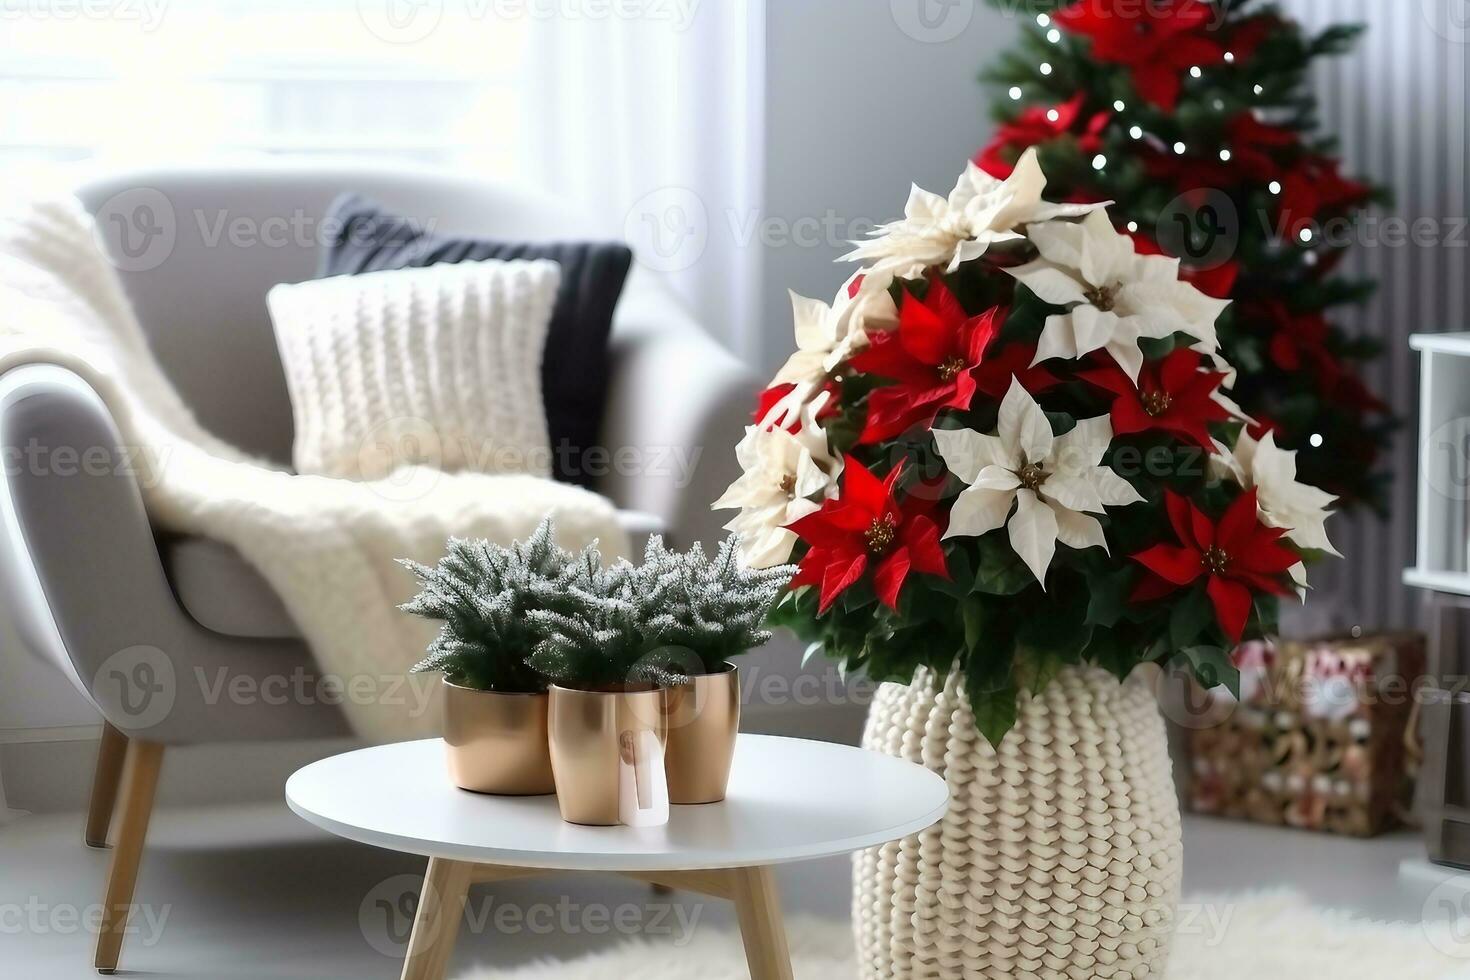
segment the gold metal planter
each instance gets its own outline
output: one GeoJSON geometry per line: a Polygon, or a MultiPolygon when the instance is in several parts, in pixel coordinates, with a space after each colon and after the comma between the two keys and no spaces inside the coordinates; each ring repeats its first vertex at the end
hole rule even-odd
{"type": "Polygon", "coordinates": [[[738,667],[727,663],[721,673],[691,676],[685,683],[668,689],[668,746],[666,760],[670,804],[703,804],[721,801],[726,795],[739,725],[741,705],[738,667]]]}
{"type": "Polygon", "coordinates": [[[456,685],[445,679],[444,734],[449,772],[454,784],[468,791],[499,795],[544,795],[555,791],[548,742],[549,697],[545,694],[514,694],[480,691],[456,685]]]}
{"type": "Polygon", "coordinates": [[[627,813],[668,807],[664,771],[664,750],[667,740],[665,690],[657,688],[632,686],[615,690],[588,691],[552,686],[549,704],[549,746],[561,817],[571,823],[606,826],[627,822],[627,813]],[[637,779],[631,789],[623,778],[624,760],[637,779]]]}

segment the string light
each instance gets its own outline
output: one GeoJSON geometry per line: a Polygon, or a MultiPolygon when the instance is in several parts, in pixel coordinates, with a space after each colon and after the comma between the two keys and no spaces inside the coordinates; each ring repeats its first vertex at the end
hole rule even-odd
{"type": "Polygon", "coordinates": [[[1269,184],[1268,187],[1269,192],[1273,195],[1279,195],[1282,190],[1282,186],[1280,182],[1273,179],[1269,184]]]}
{"type": "Polygon", "coordinates": [[[1141,126],[1137,125],[1133,125],[1129,131],[1131,137],[1136,140],[1143,138],[1143,130],[1141,126]]]}
{"type": "Polygon", "coordinates": [[[1224,54],[1224,59],[1226,63],[1235,63],[1235,54],[1231,51],[1226,51],[1224,54]]]}
{"type": "Polygon", "coordinates": [[[1323,445],[1325,440],[1320,433],[1313,433],[1309,438],[1310,445],[1314,448],[1319,448],[1323,445]]]}
{"type": "Polygon", "coordinates": [[[1116,112],[1123,112],[1126,108],[1126,104],[1121,100],[1117,100],[1112,104],[1116,112]]]}
{"type": "Polygon", "coordinates": [[[1093,168],[1100,171],[1105,168],[1107,161],[1106,155],[1098,154],[1093,158],[1092,163],[1093,168]]]}
{"type": "Polygon", "coordinates": [[[1216,111],[1223,111],[1225,108],[1225,104],[1223,100],[1218,98],[1214,100],[1213,105],[1216,111]]]}
{"type": "Polygon", "coordinates": [[[1304,243],[1310,243],[1313,238],[1313,231],[1309,228],[1302,228],[1299,234],[1300,240],[1304,243]]]}
{"type": "Polygon", "coordinates": [[[1042,75],[1047,76],[1051,75],[1053,69],[1051,63],[1044,62],[1039,65],[1039,70],[1042,75]]]}
{"type": "Polygon", "coordinates": [[[1012,100],[1020,100],[1023,94],[1022,89],[1018,86],[1012,86],[1009,90],[1009,95],[1012,100]]]}
{"type": "Polygon", "coordinates": [[[1129,221],[1127,224],[1127,228],[1130,233],[1136,233],[1139,228],[1138,221],[1129,221]]]}
{"type": "Polygon", "coordinates": [[[1058,121],[1060,116],[1059,111],[1055,107],[1047,111],[1046,116],[1049,121],[1054,123],[1058,121]]]}
{"type": "Polygon", "coordinates": [[[1219,156],[1222,162],[1229,162],[1233,156],[1229,149],[1220,149],[1219,156]]]}
{"type": "Polygon", "coordinates": [[[1054,28],[1049,30],[1046,36],[1048,41],[1054,44],[1058,43],[1061,39],[1061,32],[1054,28]]]}
{"type": "Polygon", "coordinates": [[[1173,147],[1176,154],[1180,155],[1184,155],[1187,150],[1186,144],[1181,141],[1175,143],[1173,147]]]}
{"type": "Polygon", "coordinates": [[[1192,66],[1189,71],[1191,77],[1198,79],[1202,77],[1203,72],[1201,66],[1192,66]]]}
{"type": "Polygon", "coordinates": [[[1044,28],[1049,26],[1051,23],[1051,19],[1047,13],[1041,13],[1036,16],[1036,21],[1039,26],[1044,28]]]}
{"type": "Polygon", "coordinates": [[[1264,87],[1257,83],[1254,87],[1254,94],[1258,96],[1262,95],[1264,92],[1264,87]]]}

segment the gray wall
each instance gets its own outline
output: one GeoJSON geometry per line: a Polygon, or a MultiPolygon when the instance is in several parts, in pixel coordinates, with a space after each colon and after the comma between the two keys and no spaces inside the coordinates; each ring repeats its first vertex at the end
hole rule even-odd
{"type": "Polygon", "coordinates": [[[925,0],[868,0],[858,3],[829,0],[769,0],[767,7],[767,81],[764,219],[774,233],[766,238],[762,268],[760,343],[761,366],[774,370],[793,346],[788,289],[828,301],[855,267],[831,264],[866,226],[899,217],[911,182],[944,195],[990,131],[987,93],[976,81],[982,65],[1016,38],[1016,24],[979,0],[947,4],[925,0]],[[817,242],[795,241],[798,230],[830,221],[837,234],[821,229],[817,242]],[[915,14],[928,8],[942,17],[928,30],[915,14]]]}
{"type": "Polygon", "coordinates": [[[1470,330],[1470,243],[1467,239],[1467,52],[1470,48],[1470,7],[1462,0],[1286,0],[1284,7],[1305,23],[1319,28],[1334,23],[1364,23],[1369,29],[1354,54],[1322,63],[1315,74],[1324,130],[1340,137],[1348,172],[1365,174],[1391,187],[1395,204],[1373,211],[1343,269],[1381,280],[1380,294],[1364,311],[1342,318],[1345,326],[1385,341],[1387,350],[1368,380],[1405,421],[1386,464],[1394,476],[1387,522],[1370,516],[1328,524],[1345,561],[1324,562],[1313,571],[1315,611],[1302,618],[1311,626],[1415,626],[1421,619],[1420,594],[1400,584],[1401,570],[1413,564],[1417,452],[1418,356],[1407,347],[1409,334],[1470,330]],[[1414,223],[1427,219],[1438,241],[1434,244],[1398,243],[1384,221],[1392,217],[1414,223]]]}

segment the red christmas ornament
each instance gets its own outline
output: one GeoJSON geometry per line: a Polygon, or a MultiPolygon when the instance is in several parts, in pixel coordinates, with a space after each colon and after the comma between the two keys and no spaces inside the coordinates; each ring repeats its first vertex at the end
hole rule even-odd
{"type": "Polygon", "coordinates": [[[1165,490],[1166,510],[1180,545],[1160,543],[1131,556],[1151,573],[1136,586],[1129,601],[1142,602],[1160,598],[1206,577],[1206,592],[1215,609],[1217,620],[1231,642],[1239,642],[1250,613],[1253,593],[1291,594],[1280,577],[1301,559],[1278,542],[1287,529],[1265,527],[1258,519],[1255,489],[1240,494],[1217,524],[1185,498],[1165,490]]]}
{"type": "Polygon", "coordinates": [[[882,482],[850,455],[845,462],[842,491],[837,498],[825,501],[821,509],[787,526],[810,546],[791,583],[792,590],[807,585],[820,586],[819,615],[826,612],[836,598],[861,579],[871,567],[876,595],[884,605],[896,610],[899,593],[911,570],[949,578],[940,540],[940,529],[931,515],[933,503],[911,497],[906,508],[899,506],[893,489],[905,466],[901,462],[882,482]]]}

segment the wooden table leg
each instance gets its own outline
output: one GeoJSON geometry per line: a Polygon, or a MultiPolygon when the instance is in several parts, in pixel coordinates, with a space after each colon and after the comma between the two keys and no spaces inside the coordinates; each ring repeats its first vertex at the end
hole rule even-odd
{"type": "Polygon", "coordinates": [[[751,980],[793,980],[790,958],[774,874],[769,867],[756,867],[729,871],[751,980]]]}
{"type": "Polygon", "coordinates": [[[474,864],[431,857],[420,896],[401,980],[443,980],[453,951],[464,912],[468,889],[475,869],[474,864]]]}

